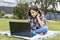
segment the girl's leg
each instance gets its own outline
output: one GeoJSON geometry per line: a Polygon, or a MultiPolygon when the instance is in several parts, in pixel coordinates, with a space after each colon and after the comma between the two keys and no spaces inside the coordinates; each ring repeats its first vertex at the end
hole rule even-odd
{"type": "Polygon", "coordinates": [[[45,34],[48,30],[45,26],[43,27],[39,28],[41,29],[36,29],[35,31],[36,33],[40,33],[43,34],[41,33],[45,34]]]}
{"type": "Polygon", "coordinates": [[[37,33],[33,30],[31,30],[32,37],[33,36],[37,35],[35,34],[37,33]]]}

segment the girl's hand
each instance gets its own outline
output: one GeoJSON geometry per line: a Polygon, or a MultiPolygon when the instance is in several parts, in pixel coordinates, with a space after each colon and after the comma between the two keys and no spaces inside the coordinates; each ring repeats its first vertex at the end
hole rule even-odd
{"type": "Polygon", "coordinates": [[[38,12],[37,17],[37,19],[40,18],[40,14],[38,12]]]}
{"type": "Polygon", "coordinates": [[[39,23],[42,28],[44,24],[44,23],[40,18],[40,14],[38,14],[37,17],[38,23],[39,23]]]}

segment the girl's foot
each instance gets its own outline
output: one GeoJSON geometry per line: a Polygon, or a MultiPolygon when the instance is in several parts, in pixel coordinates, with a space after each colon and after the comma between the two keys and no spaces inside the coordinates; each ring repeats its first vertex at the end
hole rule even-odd
{"type": "Polygon", "coordinates": [[[44,35],[41,31],[40,35],[44,35]]]}

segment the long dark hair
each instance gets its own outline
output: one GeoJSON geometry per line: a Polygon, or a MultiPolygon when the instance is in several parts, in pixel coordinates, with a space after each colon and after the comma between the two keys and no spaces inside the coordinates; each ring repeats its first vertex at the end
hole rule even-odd
{"type": "Polygon", "coordinates": [[[40,11],[40,9],[36,6],[31,6],[28,11],[28,13],[29,17],[33,17],[32,16],[30,12],[31,9],[37,12],[37,10],[41,17],[42,13],[40,11]]]}

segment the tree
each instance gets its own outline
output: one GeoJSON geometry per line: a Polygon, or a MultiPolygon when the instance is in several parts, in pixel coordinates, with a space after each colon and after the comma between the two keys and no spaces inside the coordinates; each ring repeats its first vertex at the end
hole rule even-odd
{"type": "Polygon", "coordinates": [[[46,15],[48,10],[49,10],[53,12],[57,11],[56,10],[57,2],[60,2],[60,0],[36,0],[35,2],[35,6],[36,4],[40,4],[42,10],[46,12],[45,13],[46,15]],[[51,5],[52,5],[52,8],[50,9],[47,8],[51,5]]]}
{"type": "Polygon", "coordinates": [[[13,9],[14,15],[18,17],[19,19],[23,19],[27,18],[27,13],[28,7],[28,3],[22,4],[24,3],[18,3],[20,4],[16,4],[18,5],[13,9]]]}

